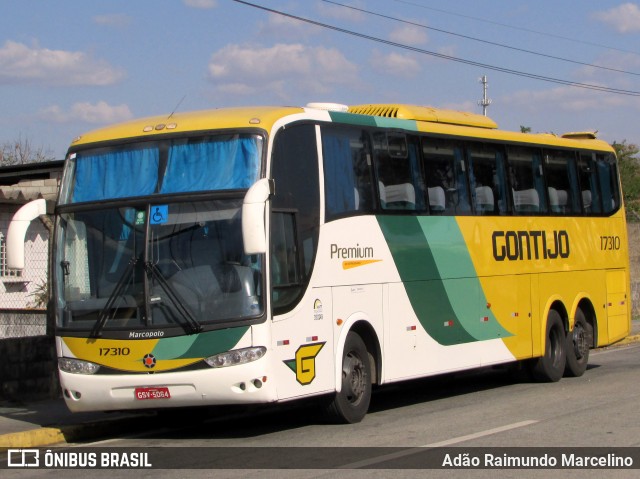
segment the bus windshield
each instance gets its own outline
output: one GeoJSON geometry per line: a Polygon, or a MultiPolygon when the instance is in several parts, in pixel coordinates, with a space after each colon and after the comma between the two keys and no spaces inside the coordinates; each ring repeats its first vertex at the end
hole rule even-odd
{"type": "Polygon", "coordinates": [[[98,338],[104,331],[130,331],[179,327],[178,334],[199,332],[205,327],[233,320],[256,318],[263,310],[260,284],[262,267],[260,256],[248,256],[243,253],[240,214],[242,203],[240,199],[233,199],[124,206],[61,214],[59,220],[58,263],[59,327],[85,331],[98,338]]]}
{"type": "Polygon", "coordinates": [[[263,136],[255,134],[219,134],[206,136],[145,141],[76,151],[69,156],[61,194],[54,265],[58,327],[95,337],[125,332],[128,337],[149,337],[141,330],[173,328],[174,334],[190,334],[224,325],[232,321],[255,319],[262,315],[262,256],[244,255],[241,222],[242,199],[246,191],[260,176],[263,136]]]}

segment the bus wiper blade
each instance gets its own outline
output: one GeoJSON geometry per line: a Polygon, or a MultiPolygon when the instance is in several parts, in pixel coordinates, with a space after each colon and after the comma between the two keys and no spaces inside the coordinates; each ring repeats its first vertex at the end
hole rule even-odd
{"type": "Polygon", "coordinates": [[[184,301],[180,296],[166,280],[157,266],[149,261],[145,262],[145,270],[147,274],[153,277],[186,320],[185,331],[190,334],[195,334],[202,331],[202,325],[199,323],[190,310],[184,303],[184,301]]]}
{"type": "Polygon", "coordinates": [[[119,298],[126,284],[133,273],[138,258],[132,257],[129,262],[126,268],[108,299],[105,305],[99,313],[98,319],[89,336],[91,338],[98,338],[107,321],[111,319],[109,313],[113,306],[117,298],[119,298]]]}

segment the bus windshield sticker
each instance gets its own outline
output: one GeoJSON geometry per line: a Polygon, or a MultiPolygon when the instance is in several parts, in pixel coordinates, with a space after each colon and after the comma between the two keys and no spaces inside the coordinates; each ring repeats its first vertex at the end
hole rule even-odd
{"type": "Polygon", "coordinates": [[[168,205],[155,205],[151,207],[150,216],[149,220],[150,224],[162,224],[167,223],[169,214],[168,211],[168,205]]]}
{"type": "Polygon", "coordinates": [[[135,225],[140,226],[145,224],[145,211],[136,211],[136,214],[135,225]]]}

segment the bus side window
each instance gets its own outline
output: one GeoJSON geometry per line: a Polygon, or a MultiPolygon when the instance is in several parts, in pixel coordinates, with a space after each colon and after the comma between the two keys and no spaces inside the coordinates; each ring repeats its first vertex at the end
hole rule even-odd
{"type": "Polygon", "coordinates": [[[599,186],[602,198],[603,213],[612,213],[620,207],[620,193],[617,180],[617,171],[614,156],[611,154],[596,153],[596,160],[599,186]]]}
{"type": "Polygon", "coordinates": [[[546,202],[547,195],[545,191],[541,153],[537,148],[515,147],[508,148],[508,162],[509,180],[512,197],[513,209],[516,214],[527,214],[547,211],[546,202]]]}
{"type": "Polygon", "coordinates": [[[379,132],[373,132],[374,159],[375,169],[377,175],[381,208],[387,210],[425,210],[424,190],[419,169],[416,146],[403,134],[379,132]]]}
{"type": "Polygon", "coordinates": [[[545,150],[544,154],[545,172],[547,183],[550,211],[552,213],[568,215],[581,212],[581,200],[578,195],[578,181],[575,163],[575,153],[566,151],[545,150]]]}
{"type": "Polygon", "coordinates": [[[422,138],[423,168],[428,195],[431,214],[440,214],[453,215],[470,214],[471,210],[467,181],[467,170],[464,160],[463,150],[460,144],[454,142],[439,140],[431,138],[422,138]]]}
{"type": "Polygon", "coordinates": [[[475,143],[468,146],[468,157],[470,168],[470,174],[471,192],[476,213],[482,215],[505,214],[507,210],[506,187],[506,177],[503,153],[497,146],[475,143]]]}
{"type": "Polygon", "coordinates": [[[289,306],[299,295],[302,289],[301,270],[296,252],[296,228],[295,215],[291,213],[274,211],[272,215],[271,234],[271,278],[273,289],[272,295],[274,311],[278,311],[284,307],[289,306]]]}
{"type": "Polygon", "coordinates": [[[353,212],[372,212],[373,204],[370,165],[371,167],[371,155],[368,143],[368,135],[361,130],[351,128],[347,129],[328,126],[323,126],[321,131],[325,185],[325,213],[327,220],[353,212]]]}
{"type": "Polygon", "coordinates": [[[594,154],[584,152],[580,154],[578,161],[578,173],[582,199],[583,209],[586,214],[597,214],[602,212],[602,205],[598,183],[598,178],[594,154]]]}

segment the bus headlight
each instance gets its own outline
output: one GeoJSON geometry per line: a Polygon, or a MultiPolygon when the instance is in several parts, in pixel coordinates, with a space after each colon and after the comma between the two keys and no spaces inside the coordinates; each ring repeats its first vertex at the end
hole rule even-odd
{"type": "Polygon", "coordinates": [[[63,357],[58,359],[58,366],[60,370],[66,372],[76,374],[95,374],[99,370],[100,366],[96,364],[90,362],[77,359],[63,357]]]}
{"type": "Polygon", "coordinates": [[[248,363],[260,359],[266,354],[266,347],[259,346],[261,347],[253,347],[229,351],[225,353],[218,354],[204,359],[209,366],[216,368],[219,368],[242,364],[248,363]]]}

